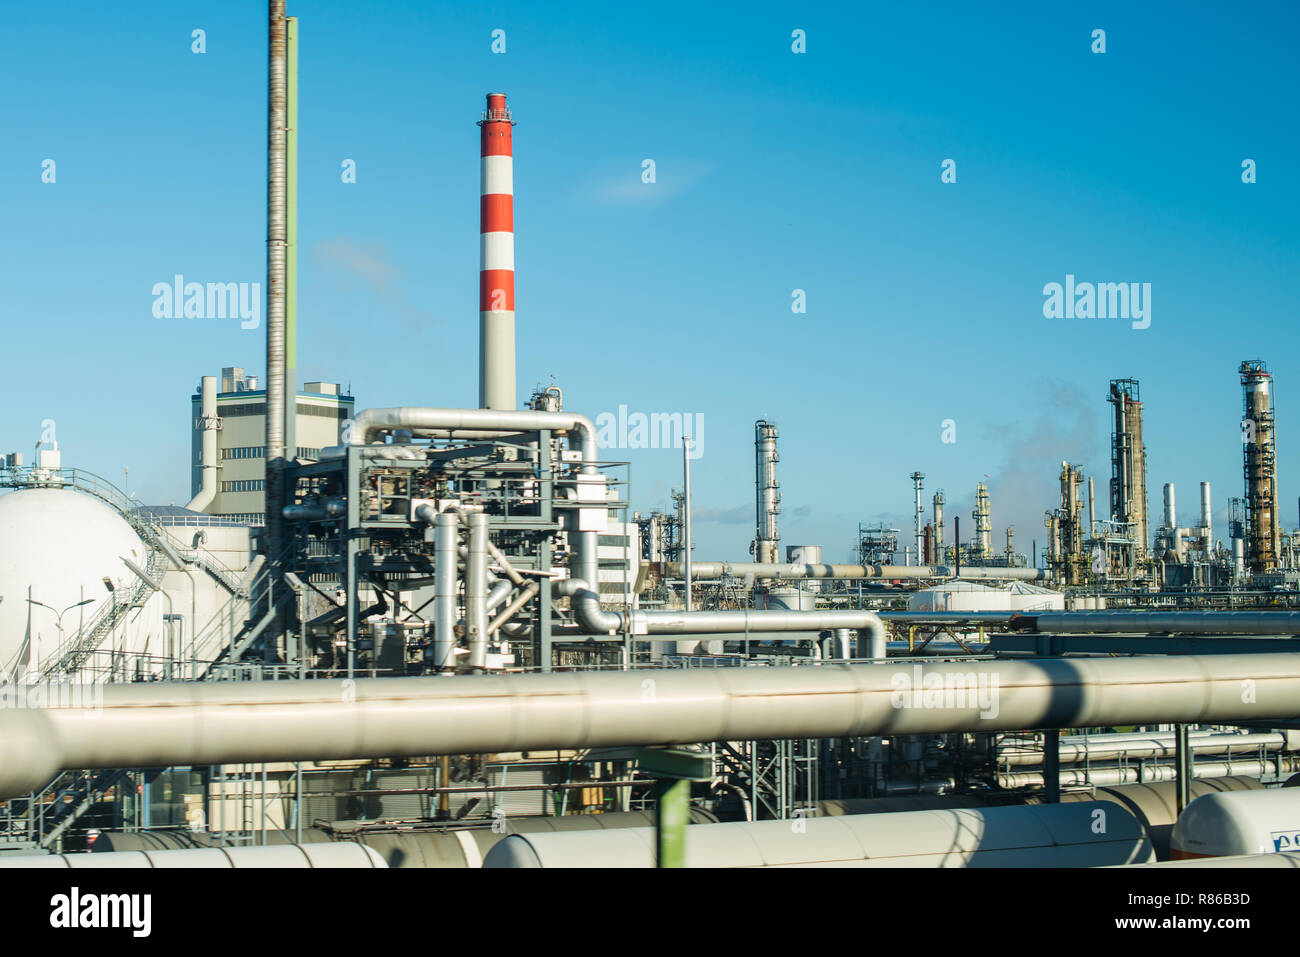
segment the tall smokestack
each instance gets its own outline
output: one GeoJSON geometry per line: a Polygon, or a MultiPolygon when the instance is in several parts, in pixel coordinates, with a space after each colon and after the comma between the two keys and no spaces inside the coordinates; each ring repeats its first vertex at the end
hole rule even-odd
{"type": "Polygon", "coordinates": [[[287,222],[287,28],[285,16],[285,0],[269,0],[268,113],[267,247],[265,471],[265,492],[267,553],[274,563],[278,561],[282,547],[282,474],[285,452],[285,392],[286,344],[285,313],[287,222]]]}
{"type": "Polygon", "coordinates": [[[480,126],[481,132],[481,157],[480,330],[480,408],[516,410],[514,325],[515,317],[513,208],[512,122],[504,93],[489,93],[480,126]]]}

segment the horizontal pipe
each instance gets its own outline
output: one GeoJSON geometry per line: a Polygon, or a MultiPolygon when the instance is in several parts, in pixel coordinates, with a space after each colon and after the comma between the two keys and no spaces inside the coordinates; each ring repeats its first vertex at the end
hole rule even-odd
{"type": "Polygon", "coordinates": [[[1286,611],[1186,611],[1164,612],[1087,611],[1075,612],[1024,613],[1011,618],[1011,627],[1048,633],[1102,634],[1137,633],[1166,633],[1240,635],[1300,635],[1300,612],[1286,611]]]}
{"type": "Polygon", "coordinates": [[[476,436],[539,430],[573,432],[585,466],[589,471],[594,465],[597,447],[595,427],[588,418],[576,413],[521,410],[426,408],[420,407],[396,407],[363,410],[354,416],[351,432],[351,445],[366,445],[374,442],[381,433],[401,429],[438,432],[472,431],[476,436]]]}
{"type": "Polygon", "coordinates": [[[607,611],[600,608],[597,596],[586,580],[571,578],[557,581],[552,588],[557,596],[570,598],[575,617],[584,630],[592,634],[615,634],[627,630],[636,635],[752,634],[831,631],[841,629],[865,630],[869,632],[873,658],[884,656],[886,629],[883,620],[875,612],[862,610],[790,611],[767,610],[651,611],[632,610],[629,621],[622,612],[607,611]]]}
{"type": "MultiPolygon", "coordinates": [[[[956,569],[945,566],[911,566],[881,565],[715,562],[691,562],[692,574],[697,579],[716,579],[728,576],[741,578],[752,574],[756,578],[785,579],[924,579],[935,578],[1037,580],[1045,579],[1049,573],[1040,569],[1017,567],[978,566],[956,569]]],[[[667,564],[667,574],[680,577],[683,571],[682,564],[677,562],[667,564]]]]}
{"type": "Polygon", "coordinates": [[[39,788],[59,769],[122,768],[450,754],[726,741],[1023,730],[1172,722],[1238,724],[1300,717],[1300,654],[1246,654],[1205,656],[1049,659],[918,664],[825,665],[814,667],[483,675],[442,682],[419,678],[230,683],[153,683],[105,686],[97,708],[0,709],[0,798],[39,788]]]}
{"type": "MultiPolygon", "coordinates": [[[[1059,739],[1059,762],[1076,763],[1085,761],[1112,760],[1122,754],[1129,760],[1173,759],[1176,749],[1174,733],[1158,733],[1138,736],[1116,735],[1063,736],[1059,739]]],[[[1219,754],[1235,752],[1245,755],[1257,754],[1259,750],[1276,751],[1286,749],[1286,734],[1259,732],[1246,734],[1210,733],[1190,735],[1190,744],[1194,754],[1219,754]]],[[[1006,742],[997,753],[996,762],[999,766],[1033,766],[1043,764],[1044,754],[1041,744],[1006,742]]]]}
{"type": "MultiPolygon", "coordinates": [[[[1177,767],[1173,762],[1137,765],[1063,769],[1059,770],[1059,785],[1063,787],[1108,786],[1129,783],[1147,783],[1177,780],[1177,767]]],[[[1261,761],[1257,755],[1225,761],[1196,761],[1193,766],[1193,778],[1213,778],[1241,775],[1259,776],[1289,773],[1300,769],[1300,760],[1286,756],[1279,756],[1261,761]]],[[[1043,786],[1044,776],[1042,771],[1017,771],[997,774],[998,787],[1006,789],[1043,786]]]]}

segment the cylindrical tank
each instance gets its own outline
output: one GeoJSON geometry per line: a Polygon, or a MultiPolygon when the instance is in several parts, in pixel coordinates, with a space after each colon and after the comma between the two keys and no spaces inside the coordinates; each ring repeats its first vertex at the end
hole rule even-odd
{"type": "Polygon", "coordinates": [[[1170,844],[1170,856],[1174,859],[1272,853],[1300,850],[1300,792],[1292,787],[1247,792],[1206,794],[1190,802],[1174,826],[1170,844]]]}
{"type": "MultiPolygon", "coordinates": [[[[820,564],[822,560],[822,548],[818,545],[792,545],[786,547],[786,562],[793,564],[820,564]]],[[[804,590],[816,593],[821,591],[822,582],[815,578],[803,583],[804,590]]]]}
{"type": "MultiPolygon", "coordinates": [[[[1137,819],[1127,811],[1105,801],[1035,806],[953,809],[704,825],[691,828],[686,843],[686,867],[755,867],[817,865],[865,867],[1082,867],[1145,863],[1155,860],[1151,845],[1137,819]]],[[[631,828],[594,834],[541,834],[512,836],[494,846],[484,861],[484,867],[654,867],[655,830],[631,828]]]]}
{"type": "Polygon", "coordinates": [[[785,587],[772,588],[766,592],[765,600],[760,607],[773,610],[812,611],[816,609],[816,595],[804,583],[803,588],[785,587]]]}
{"type": "MultiPolygon", "coordinates": [[[[1107,801],[1121,805],[1139,820],[1152,844],[1158,860],[1168,860],[1170,838],[1177,815],[1176,802],[1176,782],[1167,782],[1118,785],[1087,790],[1061,793],[1060,800],[1064,803],[1084,801],[1107,801]]],[[[1263,785],[1257,779],[1243,776],[1199,779],[1190,782],[1189,797],[1194,799],[1206,794],[1261,790],[1263,785]]],[[[1027,804],[1041,803],[1041,797],[1030,798],[1027,804]]]]}
{"type": "MultiPolygon", "coordinates": [[[[318,828],[304,828],[300,842],[293,831],[272,831],[265,836],[267,845],[314,844],[330,842],[361,844],[375,851],[389,868],[476,868],[481,866],[484,855],[497,843],[509,835],[545,832],[591,831],[654,825],[654,812],[635,811],[560,816],[502,817],[495,827],[465,827],[458,830],[421,830],[387,831],[359,826],[349,830],[342,829],[332,832],[318,828]]],[[[135,832],[105,831],[96,840],[93,849],[97,855],[114,852],[144,852],[215,846],[216,839],[207,832],[185,831],[157,831],[135,832]]],[[[717,823],[717,816],[700,808],[691,806],[688,819],[691,824],[717,823]]]]}

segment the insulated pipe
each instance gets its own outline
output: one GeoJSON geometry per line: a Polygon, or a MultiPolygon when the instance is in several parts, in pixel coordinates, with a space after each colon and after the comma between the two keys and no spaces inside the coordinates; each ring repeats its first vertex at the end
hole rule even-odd
{"type": "Polygon", "coordinates": [[[456,514],[449,512],[435,515],[435,640],[431,647],[432,655],[431,665],[436,670],[451,670],[455,664],[455,641],[457,565],[458,525],[456,514]]]}
{"type": "Polygon", "coordinates": [[[488,643],[487,590],[487,561],[488,519],[484,512],[471,512],[466,516],[469,533],[469,551],[466,568],[466,618],[470,668],[475,671],[485,670],[488,643]]]}
{"type": "Polygon", "coordinates": [[[1217,611],[1205,612],[1157,612],[1083,611],[1065,613],[1059,612],[1016,614],[1010,620],[1010,628],[1050,633],[1077,634],[1139,634],[1162,633],[1235,635],[1300,635],[1300,612],[1217,611]]]}
{"type": "Polygon", "coordinates": [[[594,473],[597,447],[595,427],[587,417],[571,412],[543,412],[528,410],[459,409],[412,407],[366,409],[354,416],[350,439],[351,445],[367,445],[374,442],[380,433],[403,429],[453,434],[468,432],[477,437],[541,430],[572,432],[582,456],[584,471],[594,473]]]}
{"type": "MultiPolygon", "coordinates": [[[[1174,763],[1144,763],[1140,766],[1094,767],[1059,770],[1059,782],[1062,787],[1105,786],[1129,783],[1148,783],[1177,780],[1177,769],[1174,763]]],[[[1261,776],[1288,773],[1300,767],[1300,760],[1283,756],[1262,760],[1255,753],[1240,758],[1234,757],[1228,761],[1196,761],[1193,767],[1193,778],[1217,778],[1239,775],[1261,776]]],[[[1044,774],[1040,771],[1018,771],[997,774],[997,781],[1000,788],[1038,787],[1044,784],[1044,774]]]]}
{"type": "Polygon", "coordinates": [[[515,586],[522,586],[526,583],[524,577],[512,566],[507,557],[490,539],[487,543],[487,550],[494,561],[500,566],[502,571],[515,586]]]}
{"type": "Polygon", "coordinates": [[[481,130],[480,271],[480,385],[479,404],[482,409],[516,409],[515,380],[515,318],[512,121],[504,93],[489,93],[482,119],[478,124],[481,130]]]}
{"type": "Polygon", "coordinates": [[[198,426],[201,430],[201,451],[199,463],[201,471],[201,487],[185,507],[197,511],[203,511],[212,503],[217,491],[217,431],[219,424],[216,397],[216,376],[203,376],[201,380],[200,416],[198,426]]]}
{"type": "Polygon", "coordinates": [[[146,683],[104,686],[97,708],[0,709],[0,799],[41,787],[57,769],[159,767],[668,744],[722,741],[1004,731],[1173,722],[1235,724],[1300,717],[1300,654],[1223,655],[1083,658],[902,664],[487,675],[442,682],[419,678],[358,679],[353,681],[146,683]]]}
{"type": "MultiPolygon", "coordinates": [[[[489,589],[486,601],[486,610],[490,614],[504,602],[514,588],[511,582],[505,579],[497,579],[493,581],[494,575],[489,571],[487,577],[492,583],[489,589]]],[[[489,632],[495,631],[497,628],[490,627],[489,632]]]]}
{"type": "Polygon", "coordinates": [[[527,584],[501,612],[492,619],[488,626],[488,634],[495,633],[504,625],[529,601],[539,593],[541,585],[537,580],[527,584]]]}
{"type": "MultiPolygon", "coordinates": [[[[721,578],[725,575],[740,578],[751,575],[757,578],[791,579],[820,578],[851,579],[921,579],[936,578],[1040,580],[1048,577],[1048,572],[1034,568],[986,566],[966,567],[956,569],[946,566],[819,564],[784,564],[733,562],[697,562],[692,562],[693,575],[697,580],[721,578]]],[[[681,574],[681,563],[668,563],[667,570],[670,575],[681,574]]]]}
{"type": "Polygon", "coordinates": [[[848,610],[818,611],[737,610],[733,611],[630,611],[630,621],[625,621],[624,613],[601,610],[597,596],[585,580],[572,578],[557,581],[553,587],[556,596],[570,598],[574,615],[582,629],[591,634],[614,634],[628,629],[634,635],[667,634],[760,634],[851,629],[868,632],[868,646],[871,659],[887,658],[887,629],[882,619],[873,612],[848,610]]]}
{"type": "Polygon", "coordinates": [[[1204,547],[1207,553],[1210,551],[1212,520],[1211,497],[1211,486],[1209,482],[1200,482],[1201,513],[1200,526],[1203,531],[1204,547]]]}
{"type": "MultiPolygon", "coordinates": [[[[1113,735],[1061,736],[1059,746],[1059,762],[1066,763],[1116,759],[1121,754],[1130,760],[1173,759],[1175,752],[1175,735],[1158,733],[1141,735],[1113,735]]],[[[1268,751],[1284,750],[1287,742],[1285,734],[1263,732],[1240,734],[1210,732],[1190,735],[1191,750],[1198,754],[1221,754],[1232,751],[1241,754],[1245,760],[1257,756],[1260,749],[1268,751]]],[[[998,766],[1035,766],[1043,763],[1043,749],[1031,742],[1010,741],[1002,744],[995,755],[998,766]]]]}

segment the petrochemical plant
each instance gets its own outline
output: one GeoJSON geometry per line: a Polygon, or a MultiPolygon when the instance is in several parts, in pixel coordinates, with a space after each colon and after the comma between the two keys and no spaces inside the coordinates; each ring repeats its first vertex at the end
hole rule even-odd
{"type": "Polygon", "coordinates": [[[1241,360],[1243,493],[1230,501],[1229,539],[1215,540],[1210,483],[1180,524],[1173,483],[1162,484],[1162,514],[1151,521],[1147,445],[1138,379],[1113,378],[1104,397],[1112,425],[1109,486],[1099,515],[1095,475],[1078,462],[1033,463],[1059,479],[1059,502],[1045,502],[1044,531],[1007,528],[995,538],[996,498],[978,481],[966,533],[921,471],[897,470],[912,521],[857,526],[854,564],[825,564],[819,544],[782,544],[778,424],[755,420],[754,537],[747,561],[694,556],[689,451],[673,510],[637,512],[627,464],[609,457],[590,418],[566,407],[558,386],[516,397],[512,116],[504,93],[489,93],[480,121],[479,401],[474,409],[417,404],[435,398],[413,386],[409,407],[366,408],[336,382],[295,383],[297,22],[270,0],[265,376],[196,368],[187,507],[143,507],[100,478],[66,464],[56,446],[4,456],[0,479],[0,867],[215,866],[219,867],[868,866],[1300,866],[1300,540],[1280,522],[1273,377],[1263,359],[1241,360]]]}

